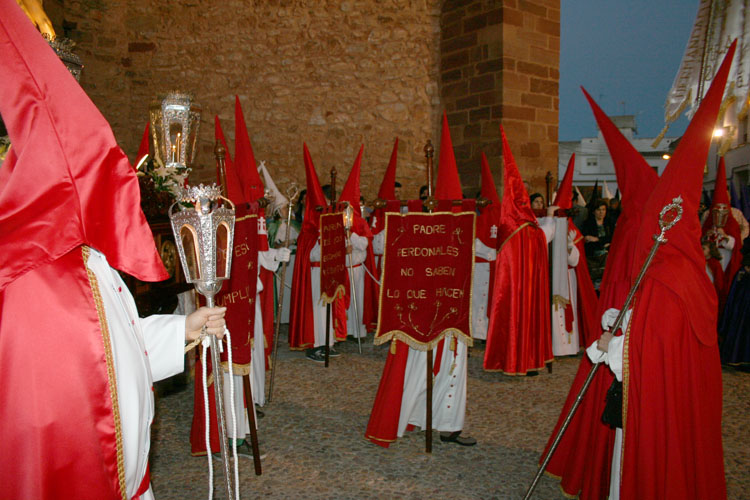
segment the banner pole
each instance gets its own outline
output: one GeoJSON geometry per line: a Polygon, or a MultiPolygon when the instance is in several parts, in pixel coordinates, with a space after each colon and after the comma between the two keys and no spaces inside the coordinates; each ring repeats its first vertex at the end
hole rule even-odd
{"type": "MultiPolygon", "coordinates": [[[[433,369],[433,350],[431,347],[426,353],[427,360],[426,385],[425,443],[425,452],[431,454],[432,450],[432,427],[433,379],[432,375],[433,369]]],[[[438,203],[433,197],[433,162],[434,148],[429,139],[424,148],[426,163],[426,171],[428,191],[428,197],[424,204],[430,214],[438,203]]]]}

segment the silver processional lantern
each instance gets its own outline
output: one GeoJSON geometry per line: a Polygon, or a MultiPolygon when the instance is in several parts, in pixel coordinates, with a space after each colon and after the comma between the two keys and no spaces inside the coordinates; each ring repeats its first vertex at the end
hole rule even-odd
{"type": "Polygon", "coordinates": [[[155,147],[155,154],[157,162],[168,168],[183,168],[191,166],[195,152],[200,121],[201,109],[190,94],[173,91],[168,93],[160,100],[151,103],[149,110],[152,134],[155,147]]]}
{"type": "Polygon", "coordinates": [[[186,188],[181,199],[170,207],[169,215],[179,254],[187,282],[193,284],[198,292],[205,296],[209,307],[213,307],[213,297],[221,290],[222,282],[230,277],[235,219],[234,205],[227,199],[221,196],[219,186],[206,186],[202,185],[186,188]]]}
{"type": "MultiPolygon", "coordinates": [[[[215,185],[206,186],[202,185],[185,188],[178,199],[168,210],[175,241],[187,282],[193,284],[196,290],[204,296],[208,307],[214,307],[214,296],[220,291],[223,281],[230,277],[233,245],[235,214],[234,206],[231,201],[221,196],[220,188],[215,185]]],[[[200,108],[189,95],[171,91],[163,100],[153,103],[149,109],[157,160],[167,169],[185,169],[191,164],[195,149],[200,116],[200,108]]],[[[223,471],[228,499],[234,499],[227,446],[227,431],[224,408],[223,377],[214,377],[214,388],[223,471]]],[[[212,367],[221,367],[220,341],[213,335],[207,335],[210,346],[212,367]]]]}

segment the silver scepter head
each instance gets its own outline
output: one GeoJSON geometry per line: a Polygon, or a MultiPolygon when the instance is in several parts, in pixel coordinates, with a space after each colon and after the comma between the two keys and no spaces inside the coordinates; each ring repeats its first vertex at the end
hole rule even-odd
{"type": "Polygon", "coordinates": [[[234,206],[231,201],[221,196],[220,188],[216,185],[206,186],[202,185],[185,188],[179,200],[170,207],[169,215],[178,251],[187,282],[193,284],[198,292],[205,296],[209,306],[213,306],[213,297],[221,289],[222,281],[230,277],[233,243],[235,215],[234,206]]]}

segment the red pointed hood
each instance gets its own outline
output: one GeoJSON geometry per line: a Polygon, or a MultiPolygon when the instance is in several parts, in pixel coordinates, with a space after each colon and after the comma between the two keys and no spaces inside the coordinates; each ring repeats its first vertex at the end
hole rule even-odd
{"type": "Polygon", "coordinates": [[[574,171],[575,159],[575,154],[572,154],[570,158],[563,178],[558,189],[552,205],[556,205],[562,210],[570,210],[572,207],[572,183],[574,171]]]}
{"type": "Polygon", "coordinates": [[[500,205],[500,199],[498,195],[495,183],[489,165],[488,161],[484,152],[481,152],[481,188],[480,195],[495,204],[500,205]]]}
{"type": "Polygon", "coordinates": [[[361,164],[363,152],[363,145],[362,145],[356,158],[343,189],[339,197],[339,202],[349,202],[353,209],[355,214],[361,217],[360,202],[360,182],[361,164]]]}
{"type": "MultiPolygon", "coordinates": [[[[730,207],[730,199],[727,184],[726,173],[726,169],[724,157],[721,157],[718,165],[711,208],[712,210],[720,204],[730,207]]],[[[741,230],[730,209],[726,222],[723,228],[726,234],[735,238],[735,250],[733,250],[733,254],[740,252],[741,246],[741,230]]],[[[702,234],[706,234],[713,226],[713,217],[710,213],[703,225],[702,230],[702,234]]],[[[733,270],[727,267],[727,272],[733,276],[736,269],[730,264],[733,270]]]]}
{"type": "Polygon", "coordinates": [[[0,19],[0,75],[0,111],[13,145],[0,170],[0,289],[30,270],[57,259],[80,245],[88,245],[105,254],[111,266],[144,281],[167,280],[168,275],[157,253],[151,231],[140,208],[140,192],[137,177],[124,152],[119,148],[108,123],[15,2],[5,2],[0,19]]]}
{"type": "MultiPolygon", "coordinates": [[[[620,308],[629,290],[635,244],[635,236],[640,225],[643,207],[658,181],[658,176],[645,160],[585,90],[581,88],[589,103],[612,157],[618,184],[622,192],[621,212],[613,236],[605,270],[600,287],[600,313],[611,307],[620,308]]],[[[595,189],[591,199],[598,197],[595,189]]]]}
{"type": "Polygon", "coordinates": [[[144,156],[149,155],[150,148],[149,127],[149,122],[147,122],[142,137],[137,154],[136,155],[134,165],[138,166],[138,164],[144,156]]]}
{"type": "Polygon", "coordinates": [[[499,198],[489,164],[483,151],[481,154],[481,176],[482,180],[481,191],[481,196],[491,201],[491,204],[479,209],[480,213],[476,222],[476,237],[480,239],[485,245],[491,248],[497,248],[498,244],[498,231],[500,226],[501,208],[501,202],[499,198]]]}
{"type": "Polygon", "coordinates": [[[715,181],[715,186],[712,201],[712,208],[720,204],[730,205],[730,201],[728,191],[726,175],[726,170],[724,156],[720,158],[715,181]]]}
{"type": "Polygon", "coordinates": [[[531,208],[529,197],[510,149],[503,127],[500,126],[503,145],[504,179],[504,189],[502,202],[501,225],[499,240],[502,242],[524,223],[536,224],[536,217],[531,208]]]}
{"type": "Polygon", "coordinates": [[[252,202],[256,201],[264,196],[264,187],[257,170],[257,165],[252,148],[239,98],[235,95],[235,167],[239,178],[242,184],[244,196],[247,202],[252,202]]]}
{"type": "Polygon", "coordinates": [[[363,151],[363,145],[362,145],[339,198],[339,202],[349,202],[353,209],[354,213],[354,217],[352,231],[362,236],[372,237],[372,233],[367,223],[361,215],[360,202],[360,180],[361,166],[363,151]]]}
{"type": "Polygon", "coordinates": [[[398,145],[398,138],[396,138],[388,166],[379,189],[377,197],[382,200],[395,200],[396,198],[395,192],[396,172],[398,145]]]}
{"type": "Polygon", "coordinates": [[[231,157],[220,122],[219,117],[215,115],[215,140],[221,142],[226,152],[224,164],[225,168],[225,190],[228,198],[235,204],[243,204],[247,201],[243,192],[242,185],[231,157]]]}
{"type": "Polygon", "coordinates": [[[319,224],[319,214],[315,208],[319,206],[323,207],[327,206],[323,192],[313,163],[306,143],[303,143],[303,151],[306,180],[305,212],[303,221],[317,228],[319,224]]]}
{"type": "Polygon", "coordinates": [[[614,164],[618,187],[622,193],[622,210],[625,211],[630,208],[640,209],[648,198],[651,192],[651,188],[657,184],[658,176],[641,155],[597,104],[582,86],[581,88],[591,107],[611,155],[614,164]]]}
{"type": "Polygon", "coordinates": [[[642,222],[637,236],[634,266],[630,278],[634,280],[653,244],[653,235],[659,233],[658,218],[663,207],[679,196],[683,201],[683,217],[666,235],[668,242],[662,246],[645,276],[659,281],[681,298],[694,332],[702,343],[713,346],[716,342],[717,298],[712,285],[705,272],[705,261],[700,242],[701,231],[697,214],[701,193],[704,166],[722,99],[727,78],[736,47],[735,41],[728,51],[709,89],[692,119],[659,181],[644,207],[642,222]]]}
{"type": "Polygon", "coordinates": [[[444,111],[443,118],[438,169],[434,198],[440,200],[459,200],[463,197],[451,138],[447,120],[447,116],[444,111]]]}

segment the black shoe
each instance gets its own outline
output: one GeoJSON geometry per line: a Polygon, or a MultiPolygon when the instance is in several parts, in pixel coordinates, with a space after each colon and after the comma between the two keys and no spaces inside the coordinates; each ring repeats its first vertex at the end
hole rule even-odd
{"type": "Polygon", "coordinates": [[[321,350],[316,349],[312,349],[307,351],[306,355],[307,359],[309,359],[315,362],[325,362],[325,355],[323,351],[321,350]]]}
{"type": "Polygon", "coordinates": [[[264,418],[265,414],[264,413],[256,403],[255,408],[255,413],[257,418],[260,419],[264,418]]]}
{"type": "Polygon", "coordinates": [[[456,431],[451,433],[447,432],[440,432],[440,440],[443,442],[451,442],[456,443],[463,446],[472,446],[477,444],[477,440],[474,438],[466,436],[461,436],[461,431],[456,431]]]}
{"type": "MultiPolygon", "coordinates": [[[[337,357],[341,355],[341,353],[336,350],[335,350],[333,346],[332,346],[330,347],[329,348],[329,357],[337,357]]],[[[321,351],[322,354],[325,355],[324,348],[321,351]]]]}
{"type": "Polygon", "coordinates": [[[528,377],[532,377],[540,375],[538,371],[534,371],[532,372],[527,372],[526,375],[528,377]]]}

